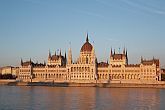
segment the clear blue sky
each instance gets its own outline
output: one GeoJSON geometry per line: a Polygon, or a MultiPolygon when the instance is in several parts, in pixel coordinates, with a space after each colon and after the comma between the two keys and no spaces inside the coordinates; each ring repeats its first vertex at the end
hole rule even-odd
{"type": "Polygon", "coordinates": [[[16,66],[20,64],[20,59],[27,60],[31,58],[34,61],[42,62],[45,60],[47,61],[48,52],[49,48],[53,54],[56,50],[61,48],[62,52],[67,51],[69,46],[69,42],[71,42],[72,51],[74,60],[77,60],[81,47],[85,41],[86,33],[89,32],[89,39],[92,44],[94,40],[95,51],[99,61],[106,61],[109,57],[110,49],[111,47],[116,48],[117,51],[125,46],[128,50],[129,59],[129,63],[140,63],[140,57],[142,56],[147,59],[153,58],[153,56],[161,59],[161,65],[165,67],[165,44],[164,46],[165,38],[165,0],[0,0],[0,66],[11,65],[16,66]]]}

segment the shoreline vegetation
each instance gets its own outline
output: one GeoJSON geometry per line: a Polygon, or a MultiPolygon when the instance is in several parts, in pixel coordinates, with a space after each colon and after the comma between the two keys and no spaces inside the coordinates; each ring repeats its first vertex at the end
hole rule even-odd
{"type": "Polygon", "coordinates": [[[59,83],[55,82],[19,82],[15,80],[0,80],[0,85],[15,86],[44,86],[59,87],[93,87],[108,88],[165,88],[165,83],[151,84],[143,84],[127,83],[120,83],[122,84],[118,83],[71,83],[63,82],[59,83]]]}

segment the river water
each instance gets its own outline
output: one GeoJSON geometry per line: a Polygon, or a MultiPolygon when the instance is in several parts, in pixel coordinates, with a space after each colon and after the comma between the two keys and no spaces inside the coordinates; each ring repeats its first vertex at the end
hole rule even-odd
{"type": "Polygon", "coordinates": [[[165,110],[165,89],[143,88],[105,88],[85,87],[53,87],[35,86],[31,87],[21,86],[0,86],[0,110],[165,110]]]}

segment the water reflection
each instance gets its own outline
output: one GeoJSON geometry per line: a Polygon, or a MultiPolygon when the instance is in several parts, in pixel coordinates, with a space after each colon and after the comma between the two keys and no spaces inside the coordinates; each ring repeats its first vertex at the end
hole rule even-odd
{"type": "Polygon", "coordinates": [[[85,88],[79,87],[67,87],[69,88],[61,87],[20,87],[4,86],[0,86],[0,109],[11,110],[9,109],[26,110],[79,110],[161,110],[159,109],[164,110],[165,94],[165,93],[164,89],[134,88],[97,88],[83,87],[85,88]]]}

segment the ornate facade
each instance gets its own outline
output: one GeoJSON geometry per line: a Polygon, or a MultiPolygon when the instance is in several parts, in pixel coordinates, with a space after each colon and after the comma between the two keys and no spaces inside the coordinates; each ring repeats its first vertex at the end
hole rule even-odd
{"type": "Polygon", "coordinates": [[[76,62],[72,62],[72,51],[69,47],[68,56],[64,55],[64,57],[61,53],[61,49],[59,55],[56,54],[52,55],[51,54],[49,50],[47,65],[45,62],[42,64],[34,63],[30,60],[31,61],[23,62],[21,59],[21,65],[19,68],[19,74],[18,78],[23,81],[29,81],[60,82],[65,82],[86,83],[154,83],[160,80],[161,79],[160,68],[160,64],[159,59],[145,60],[141,57],[141,63],[139,64],[130,64],[128,63],[128,59],[127,50],[125,49],[124,48],[122,53],[117,53],[111,49],[110,54],[109,63],[107,62],[98,62],[95,54],[95,50],[94,48],[90,43],[88,38],[88,34],[87,33],[86,41],[82,47],[81,46],[80,54],[76,62]]]}

